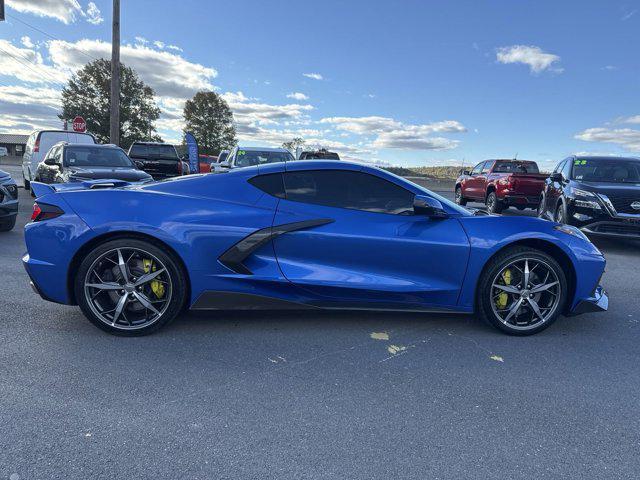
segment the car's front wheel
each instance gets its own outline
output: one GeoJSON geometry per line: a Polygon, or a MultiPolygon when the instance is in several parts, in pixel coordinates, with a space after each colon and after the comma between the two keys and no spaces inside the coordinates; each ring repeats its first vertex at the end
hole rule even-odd
{"type": "Polygon", "coordinates": [[[144,335],[154,332],[174,319],[181,310],[186,299],[185,274],[178,261],[168,251],[152,243],[135,239],[122,238],[100,244],[86,255],[77,272],[74,286],[76,299],[85,316],[98,327],[112,334],[130,336],[144,335]]]}
{"type": "Polygon", "coordinates": [[[10,218],[1,219],[0,222],[0,232],[3,232],[10,231],[15,227],[16,221],[16,216],[14,216],[10,218]]]}
{"type": "Polygon", "coordinates": [[[545,252],[527,247],[514,247],[506,250],[490,260],[482,274],[478,285],[477,300],[479,314],[486,321],[504,332],[515,335],[530,335],[540,332],[552,324],[563,310],[568,294],[567,280],[563,270],[556,260],[545,252]]]}
{"type": "Polygon", "coordinates": [[[462,189],[459,185],[455,190],[455,203],[461,206],[466,206],[467,202],[466,198],[464,198],[462,191],[462,189]]]}

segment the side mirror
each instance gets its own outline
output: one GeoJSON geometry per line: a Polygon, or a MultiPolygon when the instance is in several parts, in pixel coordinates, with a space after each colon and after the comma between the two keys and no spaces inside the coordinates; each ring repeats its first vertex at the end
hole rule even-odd
{"type": "Polygon", "coordinates": [[[460,175],[466,176],[470,175],[470,171],[468,170],[460,170],[460,175]]]}
{"type": "Polygon", "coordinates": [[[222,168],[230,168],[230,164],[229,162],[225,160],[225,161],[219,163],[219,166],[222,168]]]}
{"type": "Polygon", "coordinates": [[[433,218],[446,218],[448,216],[441,202],[427,195],[415,195],[413,205],[415,215],[424,215],[433,218]]]}
{"type": "Polygon", "coordinates": [[[55,159],[50,157],[51,158],[46,158],[44,161],[45,164],[49,166],[60,166],[56,163],[55,159]]]}
{"type": "Polygon", "coordinates": [[[562,173],[558,172],[553,172],[550,177],[553,182],[562,182],[564,179],[562,173]]]}

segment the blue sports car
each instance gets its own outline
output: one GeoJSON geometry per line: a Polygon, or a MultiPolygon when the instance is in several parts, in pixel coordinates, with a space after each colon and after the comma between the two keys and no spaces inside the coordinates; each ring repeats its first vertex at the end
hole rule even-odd
{"type": "Polygon", "coordinates": [[[183,309],[364,309],[408,311],[474,313],[505,332],[523,336],[546,329],[558,316],[607,309],[608,297],[599,284],[606,262],[599,250],[576,228],[530,217],[506,217],[475,214],[409,181],[374,167],[336,161],[308,161],[269,164],[237,169],[225,174],[197,175],[133,187],[125,182],[101,180],[62,185],[31,184],[37,196],[32,221],[24,228],[28,251],[22,260],[37,292],[48,301],[78,305],[93,324],[113,334],[138,335],[153,332],[175,318],[183,309]]]}

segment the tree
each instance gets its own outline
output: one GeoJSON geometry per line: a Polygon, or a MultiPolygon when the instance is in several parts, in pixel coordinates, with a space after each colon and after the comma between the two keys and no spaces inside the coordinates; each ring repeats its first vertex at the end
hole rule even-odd
{"type": "Polygon", "coordinates": [[[299,137],[295,137],[290,141],[282,143],[282,147],[288,150],[295,155],[296,152],[299,147],[303,147],[305,144],[305,140],[299,137]]]}
{"type": "MultiPolygon", "coordinates": [[[[99,59],[89,63],[72,76],[62,93],[62,112],[59,116],[60,119],[72,119],[78,114],[87,121],[87,131],[95,135],[99,143],[108,143],[110,139],[110,118],[109,114],[110,98],[111,62],[103,59],[99,59]]],[[[142,82],[134,70],[121,64],[120,134],[120,146],[126,149],[136,140],[162,141],[155,130],[154,122],[160,117],[160,110],[156,105],[153,89],[142,82]]]]}
{"type": "Polygon", "coordinates": [[[200,91],[190,100],[186,101],[183,114],[185,121],[185,132],[191,132],[198,141],[199,151],[204,154],[216,155],[222,150],[232,148],[236,143],[236,132],[233,123],[233,115],[226,101],[213,91],[200,91]]]}

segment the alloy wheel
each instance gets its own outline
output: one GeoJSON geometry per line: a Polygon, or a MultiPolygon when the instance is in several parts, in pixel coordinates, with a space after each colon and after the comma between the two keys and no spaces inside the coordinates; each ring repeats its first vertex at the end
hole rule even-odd
{"type": "Polygon", "coordinates": [[[110,250],[99,256],[91,265],[86,275],[84,283],[84,294],[90,308],[99,319],[110,327],[125,330],[134,330],[144,328],[156,322],[168,308],[172,297],[172,287],[171,278],[165,265],[155,256],[139,248],[128,248],[124,247],[110,250]]]}
{"type": "Polygon", "coordinates": [[[520,258],[508,264],[501,269],[492,280],[490,291],[490,301],[493,312],[497,319],[509,328],[517,330],[528,330],[536,328],[553,317],[559,306],[562,295],[561,283],[555,271],[548,263],[536,258],[520,258]]]}

